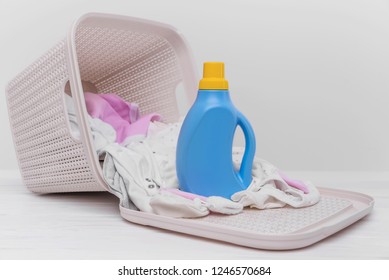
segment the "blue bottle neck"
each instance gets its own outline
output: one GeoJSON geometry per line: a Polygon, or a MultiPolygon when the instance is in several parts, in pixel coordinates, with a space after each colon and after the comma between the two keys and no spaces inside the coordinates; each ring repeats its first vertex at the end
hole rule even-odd
{"type": "Polygon", "coordinates": [[[232,103],[229,92],[229,90],[198,90],[198,94],[197,98],[200,100],[212,100],[220,102],[232,103]]]}

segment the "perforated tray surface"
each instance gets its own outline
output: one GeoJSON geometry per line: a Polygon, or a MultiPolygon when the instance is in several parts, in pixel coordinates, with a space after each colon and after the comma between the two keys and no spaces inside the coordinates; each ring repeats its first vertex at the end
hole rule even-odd
{"type": "Polygon", "coordinates": [[[324,197],[320,202],[314,206],[296,209],[297,208],[287,207],[276,209],[261,210],[253,209],[248,209],[244,211],[244,213],[236,215],[217,215],[215,214],[202,218],[202,221],[225,226],[237,228],[253,232],[265,234],[290,234],[308,227],[329,218],[335,214],[345,210],[349,207],[352,207],[352,203],[349,200],[326,197],[324,197]]]}
{"type": "Polygon", "coordinates": [[[295,249],[311,245],[339,231],[364,217],[372,210],[374,202],[373,198],[363,194],[353,192],[330,189],[320,188],[321,200],[314,206],[296,209],[291,207],[285,207],[277,209],[260,210],[256,209],[246,209],[241,214],[233,215],[211,214],[205,217],[193,219],[179,219],[167,217],[131,210],[121,207],[121,214],[127,220],[132,222],[189,234],[218,240],[254,248],[278,250],[295,249]]]}

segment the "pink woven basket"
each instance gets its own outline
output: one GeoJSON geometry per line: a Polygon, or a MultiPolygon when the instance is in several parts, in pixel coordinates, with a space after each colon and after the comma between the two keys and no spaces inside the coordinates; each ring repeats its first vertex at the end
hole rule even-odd
{"type": "Polygon", "coordinates": [[[10,121],[20,170],[25,184],[31,191],[43,193],[60,192],[101,191],[106,189],[98,159],[93,148],[90,131],[86,118],[86,111],[83,93],[83,85],[91,86],[98,92],[114,92],[129,101],[138,103],[143,113],[159,112],[167,122],[178,120],[179,114],[179,106],[176,94],[178,85],[182,85],[180,94],[192,101],[196,88],[196,77],[190,53],[183,37],[173,28],[164,24],[130,17],[102,14],[85,14],[73,24],[67,37],[26,69],[9,83],[6,90],[10,121]],[[70,86],[81,131],[81,139],[74,139],[70,131],[64,97],[66,83],[70,86]]]}

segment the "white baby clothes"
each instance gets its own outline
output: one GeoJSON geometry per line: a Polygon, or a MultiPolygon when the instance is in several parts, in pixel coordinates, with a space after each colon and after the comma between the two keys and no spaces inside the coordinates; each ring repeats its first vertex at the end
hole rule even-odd
{"type": "Polygon", "coordinates": [[[223,197],[214,196],[206,197],[199,195],[187,192],[182,191],[178,189],[172,188],[167,188],[165,189],[161,189],[161,192],[169,193],[177,195],[187,199],[199,201],[208,208],[209,211],[217,213],[226,214],[230,215],[235,214],[242,212],[243,208],[242,204],[237,203],[223,197]]]}
{"type": "MultiPolygon", "coordinates": [[[[264,160],[255,157],[253,165],[253,169],[252,173],[253,177],[253,181],[247,189],[236,193],[232,196],[232,200],[241,203],[244,207],[248,206],[260,209],[277,208],[287,205],[297,208],[309,206],[316,204],[320,199],[320,194],[316,187],[311,182],[305,181],[305,186],[309,189],[307,193],[299,189],[289,186],[280,175],[276,167],[264,160]]],[[[235,149],[234,154],[238,157],[243,152],[239,149],[235,149]]],[[[237,163],[237,168],[240,166],[237,163]]]]}
{"type": "Polygon", "coordinates": [[[112,126],[99,119],[88,116],[88,119],[90,127],[92,134],[94,147],[96,152],[99,156],[103,156],[106,145],[107,146],[114,143],[116,138],[116,133],[112,126]]]}
{"type": "Polygon", "coordinates": [[[205,205],[198,199],[192,201],[181,197],[176,195],[162,194],[154,196],[150,199],[150,205],[152,208],[154,213],[160,215],[178,218],[193,218],[205,216],[209,214],[209,211],[205,205]]]}
{"type": "Polygon", "coordinates": [[[103,175],[112,191],[116,195],[120,198],[122,206],[128,208],[145,212],[174,217],[198,217],[207,215],[209,212],[205,206],[197,201],[189,200],[173,194],[168,194],[160,192],[161,185],[164,188],[164,183],[161,177],[152,152],[152,151],[146,142],[135,142],[125,147],[115,144],[110,145],[105,148],[106,155],[103,166],[103,175]]]}

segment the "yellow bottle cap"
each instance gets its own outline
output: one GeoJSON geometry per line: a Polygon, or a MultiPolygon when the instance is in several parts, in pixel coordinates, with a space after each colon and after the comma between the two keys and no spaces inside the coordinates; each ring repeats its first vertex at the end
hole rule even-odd
{"type": "Polygon", "coordinates": [[[224,63],[222,62],[205,62],[203,68],[203,78],[199,83],[199,90],[215,89],[224,90],[228,90],[228,81],[224,79],[224,63]]]}

